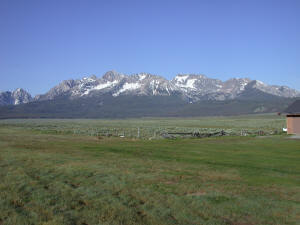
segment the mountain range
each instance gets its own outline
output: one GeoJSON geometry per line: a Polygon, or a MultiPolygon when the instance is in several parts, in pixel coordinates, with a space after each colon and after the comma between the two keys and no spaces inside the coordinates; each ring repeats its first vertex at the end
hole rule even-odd
{"type": "Polygon", "coordinates": [[[108,117],[116,117],[147,116],[178,116],[201,115],[205,112],[210,115],[215,115],[217,108],[213,107],[219,105],[224,113],[225,108],[234,103],[233,109],[226,114],[251,113],[278,111],[289,102],[300,96],[300,92],[286,86],[268,85],[260,81],[247,78],[234,78],[224,81],[213,79],[201,74],[180,74],[175,76],[172,80],[168,80],[160,76],[147,73],[140,73],[131,75],[127,75],[113,71],[109,71],[99,78],[94,75],[75,80],[66,80],[54,87],[44,94],[33,97],[24,90],[19,88],[12,92],[0,92],[0,118],[23,117],[108,117]],[[251,110],[247,105],[252,105],[251,110]],[[61,108],[56,108],[59,104],[61,108]],[[122,109],[117,107],[122,105],[122,109]],[[208,107],[212,109],[207,111],[208,107]],[[74,110],[79,113],[74,113],[74,110]]]}

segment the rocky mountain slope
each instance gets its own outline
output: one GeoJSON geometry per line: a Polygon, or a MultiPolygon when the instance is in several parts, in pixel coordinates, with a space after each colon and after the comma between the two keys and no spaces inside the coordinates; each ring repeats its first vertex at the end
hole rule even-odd
{"type": "Polygon", "coordinates": [[[221,80],[209,78],[204,75],[192,74],[179,74],[170,81],[160,76],[144,73],[130,75],[126,75],[113,71],[109,71],[100,78],[94,76],[88,77],[78,80],[66,80],[53,88],[45,94],[36,96],[34,101],[51,100],[62,96],[66,96],[72,99],[77,98],[109,94],[115,97],[123,95],[152,96],[180,96],[184,99],[190,102],[195,102],[201,100],[223,100],[236,99],[245,92],[250,89],[259,91],[268,94],[281,97],[291,98],[300,96],[300,92],[285,86],[268,85],[256,80],[251,80],[248,78],[234,78],[223,82],[221,80]]]}
{"type": "Polygon", "coordinates": [[[27,103],[33,100],[30,94],[24,90],[20,88],[19,88],[11,92],[8,91],[4,92],[0,92],[0,106],[3,105],[15,105],[27,103]]]}
{"type": "Polygon", "coordinates": [[[109,71],[99,78],[95,76],[87,77],[76,80],[67,80],[62,82],[44,94],[38,95],[33,98],[23,89],[18,89],[13,92],[0,92],[0,118],[110,118],[156,116],[179,116],[234,115],[256,113],[280,112],[300,96],[300,92],[285,86],[268,85],[256,80],[252,80],[248,78],[235,78],[225,81],[209,78],[204,75],[194,74],[180,74],[176,76],[171,80],[167,80],[163,77],[146,73],[142,73],[130,75],[121,74],[114,71],[109,71]]]}

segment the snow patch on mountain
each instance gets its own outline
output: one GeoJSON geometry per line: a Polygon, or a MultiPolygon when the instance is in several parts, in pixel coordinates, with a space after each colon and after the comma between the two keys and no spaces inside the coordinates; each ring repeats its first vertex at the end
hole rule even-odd
{"type": "Polygon", "coordinates": [[[93,88],[95,90],[99,90],[112,86],[116,85],[118,82],[117,80],[114,81],[105,83],[97,85],[97,86],[93,88]]]}
{"type": "Polygon", "coordinates": [[[249,83],[244,82],[246,83],[242,83],[239,89],[241,91],[242,91],[246,88],[244,87],[249,83]]]}
{"type": "Polygon", "coordinates": [[[188,79],[185,84],[178,84],[179,87],[186,88],[195,89],[194,85],[197,80],[198,79],[188,79]]]}
{"type": "Polygon", "coordinates": [[[184,83],[189,76],[187,75],[178,75],[174,78],[177,82],[178,83],[180,84],[181,82],[181,84],[184,83]]]}
{"type": "Polygon", "coordinates": [[[265,83],[259,80],[256,80],[256,83],[259,85],[266,86],[265,83]]]}
{"type": "Polygon", "coordinates": [[[141,74],[140,73],[139,78],[140,81],[145,79],[147,76],[146,74],[141,74]]]}
{"type": "Polygon", "coordinates": [[[118,84],[118,81],[116,80],[111,82],[109,81],[108,81],[105,83],[98,84],[98,85],[94,87],[90,87],[92,88],[86,90],[82,95],[82,96],[84,95],[88,95],[91,91],[100,90],[110,87],[114,86],[114,85],[118,84]]]}
{"type": "Polygon", "coordinates": [[[120,90],[113,94],[114,98],[115,97],[119,95],[124,92],[129,91],[135,90],[141,87],[141,84],[137,83],[128,83],[126,82],[120,90]]]}

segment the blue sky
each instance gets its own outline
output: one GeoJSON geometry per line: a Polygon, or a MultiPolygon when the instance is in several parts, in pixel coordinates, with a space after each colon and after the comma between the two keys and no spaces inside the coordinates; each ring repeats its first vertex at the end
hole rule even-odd
{"type": "Polygon", "coordinates": [[[261,80],[270,84],[286,85],[300,90],[300,0],[181,0],[147,0],[96,0],[49,1],[37,0],[0,0],[0,90],[12,90],[18,87],[22,87],[34,95],[45,92],[63,80],[73,78],[79,78],[93,74],[100,76],[107,71],[112,69],[128,74],[140,72],[147,72],[163,76],[169,79],[180,73],[199,73],[223,80],[233,77],[248,77],[261,80]]]}

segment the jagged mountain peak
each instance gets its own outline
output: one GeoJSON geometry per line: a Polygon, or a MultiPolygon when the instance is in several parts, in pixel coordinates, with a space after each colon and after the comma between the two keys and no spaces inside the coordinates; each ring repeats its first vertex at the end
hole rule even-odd
{"type": "MultiPolygon", "coordinates": [[[[252,80],[248,78],[232,78],[225,81],[217,79],[210,78],[202,74],[177,74],[172,80],[168,80],[161,76],[144,72],[128,75],[113,70],[106,72],[101,78],[94,75],[88,76],[76,80],[72,79],[63,81],[43,95],[37,95],[33,101],[51,100],[60,97],[74,98],[98,96],[105,94],[115,97],[122,95],[144,96],[169,96],[173,95],[180,96],[184,99],[190,102],[195,102],[201,100],[225,100],[239,98],[240,96],[247,97],[247,93],[251,93],[252,98],[254,93],[264,93],[275,96],[284,97],[300,97],[300,92],[285,86],[269,85],[257,80],[252,80]]],[[[32,101],[32,99],[26,95],[25,91],[20,88],[11,93],[3,92],[0,95],[3,102],[11,102],[8,104],[15,104],[32,101]]]]}
{"type": "Polygon", "coordinates": [[[33,100],[31,96],[28,92],[21,88],[17,88],[12,92],[8,91],[4,92],[0,92],[0,105],[13,105],[24,104],[29,102],[33,100]]]}
{"type": "Polygon", "coordinates": [[[251,89],[256,89],[269,94],[277,96],[289,98],[292,97],[298,97],[300,96],[300,92],[294,89],[292,89],[286,86],[270,85],[264,83],[264,82],[258,80],[254,80],[250,82],[249,83],[247,86],[248,89],[253,88],[251,89]]]}
{"type": "Polygon", "coordinates": [[[179,74],[178,74],[174,77],[177,78],[184,78],[182,79],[193,78],[191,77],[196,78],[207,78],[207,76],[203,74],[187,73],[181,73],[179,74]]]}
{"type": "Polygon", "coordinates": [[[141,72],[143,73],[139,73],[125,76],[118,86],[118,89],[115,90],[112,95],[116,97],[116,96],[129,94],[134,95],[171,95],[173,92],[175,88],[169,81],[162,77],[157,75],[154,75],[149,73],[141,72]]]}
{"type": "Polygon", "coordinates": [[[32,97],[31,96],[28,92],[21,88],[17,88],[16,90],[12,92],[12,97],[14,100],[14,105],[20,104],[27,103],[31,101],[32,101],[32,97]]]}
{"type": "Polygon", "coordinates": [[[102,77],[102,79],[106,80],[111,82],[115,80],[119,80],[123,78],[124,78],[125,75],[114,70],[113,70],[106,72],[102,77]]]}
{"type": "Polygon", "coordinates": [[[132,77],[135,78],[139,80],[149,79],[153,78],[151,79],[162,79],[167,80],[161,76],[149,73],[143,72],[139,72],[141,73],[137,73],[130,75],[128,75],[128,77],[132,77]]]}
{"type": "Polygon", "coordinates": [[[98,79],[96,75],[92,75],[88,77],[82,77],[84,78],[80,79],[80,81],[85,82],[93,82],[97,80],[98,79]]]}
{"type": "Polygon", "coordinates": [[[21,88],[18,88],[13,91],[15,93],[21,92],[25,92],[25,90],[21,88]]]}
{"type": "Polygon", "coordinates": [[[244,83],[248,83],[252,81],[250,78],[244,78],[234,77],[236,78],[231,78],[225,81],[225,83],[228,82],[235,82],[244,83]]]}
{"type": "Polygon", "coordinates": [[[84,80],[84,77],[81,81],[77,80],[69,79],[70,80],[65,80],[60,83],[54,87],[50,89],[47,93],[40,95],[36,95],[34,98],[34,100],[40,100],[38,101],[45,100],[50,100],[62,95],[63,95],[74,88],[77,85],[83,80],[84,80]]]}
{"type": "Polygon", "coordinates": [[[283,87],[266,85],[260,81],[254,80],[247,78],[232,78],[224,82],[218,79],[210,78],[202,74],[178,74],[170,81],[161,76],[151,74],[144,72],[127,75],[113,70],[105,73],[102,77],[98,78],[95,76],[86,77],[80,80],[70,80],[64,81],[60,84],[52,89],[41,98],[38,99],[52,99],[60,95],[67,95],[73,98],[84,96],[104,94],[110,94],[115,97],[122,95],[168,95],[179,94],[184,98],[193,101],[204,100],[220,100],[233,99],[239,96],[247,88],[251,88],[258,89],[266,93],[279,96],[290,97],[300,96],[300,93],[292,89],[283,87]]]}
{"type": "Polygon", "coordinates": [[[245,87],[252,81],[248,78],[232,78],[227,80],[223,83],[223,85],[222,90],[227,93],[232,93],[234,95],[238,94],[240,92],[245,90],[245,87]]]}

